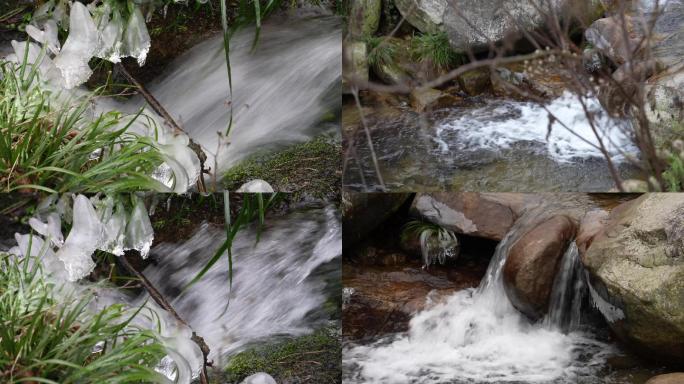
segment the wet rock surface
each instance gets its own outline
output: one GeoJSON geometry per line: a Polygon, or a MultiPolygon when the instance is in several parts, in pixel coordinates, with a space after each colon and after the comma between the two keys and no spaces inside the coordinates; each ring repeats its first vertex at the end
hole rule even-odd
{"type": "Polygon", "coordinates": [[[363,266],[343,264],[343,285],[345,291],[343,301],[343,338],[350,340],[372,339],[385,334],[406,331],[412,315],[425,308],[428,304],[461,289],[477,286],[485,272],[488,259],[481,263],[473,260],[465,261],[465,257],[457,266],[443,267],[432,267],[428,270],[422,269],[419,261],[414,259],[401,265],[387,266],[363,266]]]}
{"type": "Polygon", "coordinates": [[[684,231],[684,194],[649,194],[619,206],[613,210],[604,229],[596,235],[581,259],[590,274],[592,298],[618,337],[637,352],[647,357],[681,362],[684,357],[684,231]]]}
{"type": "Polygon", "coordinates": [[[382,195],[350,193],[344,193],[342,206],[343,216],[343,243],[345,247],[351,246],[360,240],[379,225],[393,213],[409,198],[410,194],[402,194],[382,195]]]}
{"type": "Polygon", "coordinates": [[[492,194],[466,193],[446,193],[418,194],[413,201],[410,211],[415,215],[458,233],[495,240],[500,240],[504,237],[519,215],[525,203],[524,195],[506,194],[492,194]]]}
{"type": "Polygon", "coordinates": [[[679,384],[684,383],[684,373],[674,373],[659,375],[652,378],[648,380],[645,384],[679,384]]]}
{"type": "Polygon", "coordinates": [[[507,296],[518,310],[533,319],[539,319],[547,313],[552,288],[562,257],[570,242],[575,236],[576,226],[572,219],[563,215],[557,215],[539,224],[522,236],[511,249],[505,263],[503,278],[507,296]]]}

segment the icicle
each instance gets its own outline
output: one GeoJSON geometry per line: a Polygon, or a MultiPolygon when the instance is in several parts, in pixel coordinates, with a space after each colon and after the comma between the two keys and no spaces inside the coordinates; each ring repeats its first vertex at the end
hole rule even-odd
{"type": "Polygon", "coordinates": [[[246,377],[240,384],[277,384],[274,378],[268,374],[263,372],[259,372],[246,377]]]}
{"type": "Polygon", "coordinates": [[[58,54],[60,50],[61,46],[58,37],[58,28],[56,22],[51,19],[45,22],[42,30],[35,26],[30,24],[26,26],[26,31],[30,37],[36,41],[45,45],[49,51],[54,54],[58,54]]]}
{"type": "Polygon", "coordinates": [[[60,247],[63,245],[64,241],[63,235],[61,231],[61,221],[58,213],[53,212],[47,215],[47,222],[42,222],[39,218],[33,217],[29,219],[29,224],[36,232],[50,240],[55,246],[60,247]]]}
{"type": "Polygon", "coordinates": [[[123,206],[120,202],[116,204],[116,210],[114,207],[114,200],[111,196],[107,196],[104,200],[95,203],[99,216],[104,228],[104,239],[102,245],[99,249],[106,252],[119,256],[123,255],[125,242],[126,214],[123,206]]]}
{"type": "Polygon", "coordinates": [[[115,63],[117,63],[121,61],[122,40],[124,27],[123,20],[118,10],[114,10],[110,21],[105,25],[101,25],[100,44],[95,56],[109,61],[115,63]]]}
{"type": "Polygon", "coordinates": [[[55,60],[55,64],[61,71],[64,81],[66,89],[71,89],[87,81],[92,73],[88,63],[98,47],[98,32],[94,22],[86,6],[79,2],[73,2],[70,15],[70,32],[62,50],[55,60]]]}
{"type": "Polygon", "coordinates": [[[85,195],[79,195],[75,198],[73,210],[73,226],[62,247],[57,253],[57,257],[63,262],[68,274],[68,281],[75,281],[86,276],[94,269],[95,264],[90,256],[101,246],[104,239],[104,229],[92,204],[85,195]]]}
{"type": "Polygon", "coordinates": [[[189,138],[184,134],[171,135],[161,136],[159,140],[160,144],[158,147],[164,158],[166,164],[162,164],[153,177],[170,188],[176,193],[184,193],[198,180],[201,169],[201,165],[196,153],[189,146],[189,138]]]}
{"type": "Polygon", "coordinates": [[[124,36],[125,51],[127,56],[136,57],[139,65],[141,66],[145,64],[146,57],[151,45],[150,39],[145,22],[145,20],[139,7],[136,7],[134,11],[129,18],[124,36]]]}
{"type": "Polygon", "coordinates": [[[154,232],[143,200],[139,197],[135,196],[134,206],[126,230],[126,249],[133,249],[139,251],[143,259],[147,257],[154,238],[154,232]]]}

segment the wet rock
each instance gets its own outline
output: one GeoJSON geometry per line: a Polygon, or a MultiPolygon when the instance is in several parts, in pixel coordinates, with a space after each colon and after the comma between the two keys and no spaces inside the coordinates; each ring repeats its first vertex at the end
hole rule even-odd
{"type": "Polygon", "coordinates": [[[410,194],[401,193],[391,194],[343,193],[342,209],[343,213],[343,243],[345,248],[358,242],[379,225],[393,213],[409,198],[410,194]]]}
{"type": "Polygon", "coordinates": [[[407,260],[407,255],[400,252],[395,252],[370,246],[369,246],[362,249],[362,250],[355,254],[355,259],[359,261],[360,264],[364,265],[387,266],[391,266],[404,264],[407,260]]]}
{"type": "Polygon", "coordinates": [[[443,30],[442,22],[447,4],[447,0],[394,0],[395,5],[407,22],[422,32],[427,33],[436,33],[443,30]]]}
{"type": "Polygon", "coordinates": [[[503,279],[507,295],[517,309],[532,319],[538,319],[546,315],[554,279],[558,270],[562,257],[570,242],[575,237],[576,225],[569,217],[562,215],[557,215],[541,223],[523,235],[512,247],[506,260],[503,273],[503,279]]]}
{"type": "Polygon", "coordinates": [[[680,373],[673,373],[658,375],[648,380],[645,384],[680,384],[684,383],[684,373],[678,372],[680,373]]]}
{"type": "Polygon", "coordinates": [[[478,95],[492,90],[492,85],[490,77],[490,71],[486,68],[477,69],[469,71],[461,75],[457,79],[457,81],[463,92],[464,92],[471,96],[478,95]]]}
{"type": "Polygon", "coordinates": [[[369,339],[388,333],[402,332],[408,330],[409,321],[415,313],[423,309],[432,302],[438,301],[457,290],[477,286],[481,278],[481,274],[464,272],[453,276],[449,279],[445,270],[435,268],[428,272],[420,268],[419,263],[410,265],[378,268],[364,267],[360,268],[343,266],[343,283],[345,293],[342,318],[343,324],[343,337],[350,339],[369,339]]]}
{"type": "MultiPolygon", "coordinates": [[[[444,27],[448,35],[451,46],[457,51],[464,52],[472,49],[476,51],[486,49],[492,44],[499,42],[509,35],[520,35],[520,28],[531,30],[541,27],[544,23],[544,19],[539,7],[534,6],[537,2],[526,0],[482,0],[475,2],[468,0],[448,0],[443,19],[444,27]]],[[[557,11],[565,1],[559,0],[550,1],[557,11]]]]}
{"type": "Polygon", "coordinates": [[[360,41],[346,41],[343,45],[343,91],[347,93],[350,92],[350,88],[349,83],[354,81],[363,83],[368,82],[369,76],[369,68],[367,58],[367,47],[365,43],[360,41]]]}
{"type": "Polygon", "coordinates": [[[415,88],[410,95],[412,108],[418,112],[423,112],[427,110],[431,110],[453,106],[463,100],[462,99],[448,94],[439,90],[428,88],[415,88]]]}
{"type": "Polygon", "coordinates": [[[354,0],[352,3],[349,18],[349,34],[352,38],[359,39],[367,36],[371,36],[377,31],[381,17],[382,5],[382,0],[354,0]]]}
{"type": "Polygon", "coordinates": [[[411,209],[412,214],[458,233],[500,241],[506,234],[517,218],[524,204],[525,195],[501,193],[498,194],[473,193],[444,193],[422,194],[417,195],[412,204],[411,209]]]}
{"type": "Polygon", "coordinates": [[[639,44],[643,37],[643,33],[635,27],[632,17],[625,15],[623,24],[621,16],[613,16],[596,20],[585,32],[585,38],[596,49],[618,66],[623,64],[636,55],[639,44]],[[627,32],[627,39],[625,40],[624,33],[627,32]]]}
{"type": "Polygon", "coordinates": [[[643,195],[637,199],[620,205],[613,210],[605,227],[594,239],[581,259],[590,275],[591,293],[595,304],[607,320],[614,333],[632,349],[648,358],[658,358],[662,360],[681,361],[684,357],[684,194],[652,194],[643,195]]]}
{"type": "Polygon", "coordinates": [[[523,63],[515,63],[497,67],[492,75],[491,81],[495,94],[506,97],[510,97],[518,99],[526,99],[532,96],[538,98],[552,99],[561,96],[566,89],[571,80],[569,79],[570,75],[561,71],[558,66],[543,60],[535,60],[525,64],[523,63]]]}
{"type": "Polygon", "coordinates": [[[578,247],[579,254],[583,255],[591,244],[595,236],[602,231],[607,222],[609,215],[608,211],[602,209],[598,209],[587,212],[581,220],[579,226],[577,236],[575,241],[578,247]]]}

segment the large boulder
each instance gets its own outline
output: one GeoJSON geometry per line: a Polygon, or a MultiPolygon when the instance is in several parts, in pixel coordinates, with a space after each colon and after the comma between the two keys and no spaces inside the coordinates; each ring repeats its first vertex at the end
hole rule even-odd
{"type": "Polygon", "coordinates": [[[471,193],[444,193],[418,194],[413,201],[411,208],[412,214],[431,222],[458,233],[500,241],[504,237],[520,214],[525,204],[526,197],[520,194],[498,193],[499,194],[471,193]]]}
{"type": "Polygon", "coordinates": [[[447,5],[447,0],[395,0],[394,2],[396,7],[409,24],[424,33],[437,33],[443,30],[443,18],[447,5]]]}
{"type": "Polygon", "coordinates": [[[658,375],[648,380],[645,384],[680,384],[684,383],[684,373],[679,372],[673,373],[658,375]]]}
{"type": "Polygon", "coordinates": [[[448,35],[451,46],[457,51],[463,52],[472,49],[476,51],[486,49],[492,44],[499,42],[509,35],[521,36],[520,29],[528,30],[540,28],[545,22],[544,12],[548,10],[549,3],[557,13],[566,0],[553,0],[541,2],[534,0],[447,0],[447,4],[443,19],[443,25],[448,35]]]}
{"type": "Polygon", "coordinates": [[[355,244],[362,239],[383,222],[400,207],[410,196],[410,194],[402,193],[383,194],[363,193],[354,193],[344,192],[342,198],[343,228],[343,240],[344,248],[355,244]]]}
{"type": "Polygon", "coordinates": [[[544,316],[548,310],[549,301],[555,277],[564,254],[576,232],[576,226],[572,219],[564,215],[556,215],[542,222],[521,236],[511,248],[505,262],[503,273],[504,286],[508,297],[514,306],[520,311],[532,319],[538,319],[544,316]]]}
{"type": "Polygon", "coordinates": [[[353,0],[351,6],[349,18],[349,28],[348,32],[351,37],[356,39],[360,39],[368,36],[372,36],[377,30],[380,22],[382,7],[382,0],[353,0]]]}
{"type": "Polygon", "coordinates": [[[604,316],[617,336],[636,351],[647,357],[682,361],[684,357],[684,194],[647,194],[615,208],[612,212],[604,229],[597,234],[582,257],[582,261],[590,275],[590,290],[594,303],[604,316]]]}

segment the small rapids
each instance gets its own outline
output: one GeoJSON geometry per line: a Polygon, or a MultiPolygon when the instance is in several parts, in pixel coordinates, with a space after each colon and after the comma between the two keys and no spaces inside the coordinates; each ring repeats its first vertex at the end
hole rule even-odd
{"type": "Polygon", "coordinates": [[[408,332],[386,337],[369,345],[351,344],[344,347],[344,378],[347,383],[512,383],[528,382],[557,383],[603,383],[601,371],[608,357],[617,353],[613,346],[597,340],[589,329],[580,325],[581,312],[580,307],[586,291],[581,276],[576,276],[579,266],[576,246],[570,246],[565,254],[552,291],[550,316],[533,324],[512,306],[504,290],[502,271],[509,250],[528,226],[533,225],[548,214],[548,206],[528,209],[499,244],[479,288],[459,291],[442,301],[428,304],[428,308],[412,317],[408,332]]]}
{"type": "Polygon", "coordinates": [[[288,335],[296,336],[308,333],[328,320],[322,306],[330,296],[339,295],[339,291],[331,292],[325,282],[339,278],[338,262],[341,255],[341,228],[338,214],[333,206],[292,212],[284,216],[268,219],[256,243],[256,228],[246,229],[238,234],[233,244],[233,282],[231,291],[228,279],[228,262],[224,256],[204,277],[184,293],[183,289],[208,261],[225,239],[225,230],[206,224],[201,225],[190,239],[182,243],[163,243],[151,248],[151,256],[157,263],[144,269],[144,274],[169,300],[181,317],[188,322],[193,330],[203,337],[211,349],[210,358],[218,362],[229,355],[239,352],[251,343],[288,335]]]}
{"type": "MultiPolygon", "coordinates": [[[[543,108],[537,104],[529,102],[505,101],[488,101],[485,106],[443,118],[436,124],[434,140],[439,144],[439,150],[444,154],[459,151],[470,151],[482,148],[496,150],[512,148],[516,143],[525,142],[534,143],[537,149],[558,162],[571,162],[575,159],[598,157],[602,156],[597,139],[577,97],[567,91],[564,95],[554,100],[543,108]]],[[[595,124],[600,137],[614,161],[625,160],[619,150],[630,152],[637,150],[624,132],[629,122],[610,118],[600,105],[597,99],[590,98],[584,101],[588,110],[595,114],[596,118],[595,124]]]]}
{"type": "MultiPolygon", "coordinates": [[[[596,98],[583,98],[584,105],[596,118],[594,128],[588,121],[581,103],[575,95],[566,93],[542,106],[537,103],[498,99],[472,99],[469,106],[444,109],[422,116],[410,111],[379,111],[367,116],[383,179],[390,190],[442,189],[534,192],[564,190],[589,191],[605,191],[611,189],[614,184],[594,130],[595,129],[622,177],[626,178],[635,172],[626,158],[627,154],[635,157],[637,150],[628,134],[630,121],[608,117],[596,98]]],[[[352,140],[356,148],[347,164],[344,183],[353,190],[378,190],[377,179],[366,140],[359,130],[352,140]]]]}
{"type": "MultiPolygon", "coordinates": [[[[272,150],[303,141],[322,133],[337,132],[338,126],[327,126],[321,122],[326,114],[339,112],[341,100],[341,23],[338,17],[323,17],[271,18],[264,24],[257,45],[253,51],[254,30],[249,28],[237,33],[230,41],[230,54],[233,88],[232,92],[233,128],[229,139],[230,145],[219,150],[217,161],[219,170],[223,170],[248,155],[261,150],[272,150]]],[[[167,72],[151,83],[149,89],[160,102],[177,120],[189,135],[206,149],[208,155],[217,153],[218,132],[225,133],[230,117],[228,78],[222,36],[217,36],[191,49],[173,62],[167,72]]],[[[213,166],[213,160],[207,164],[213,166]]]]}

